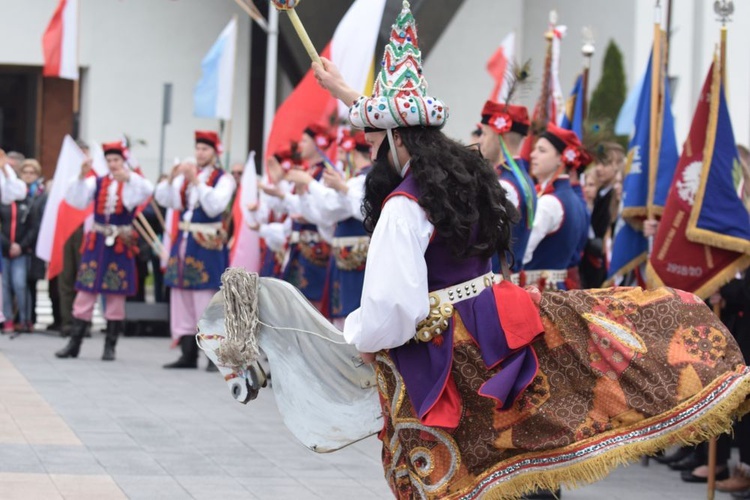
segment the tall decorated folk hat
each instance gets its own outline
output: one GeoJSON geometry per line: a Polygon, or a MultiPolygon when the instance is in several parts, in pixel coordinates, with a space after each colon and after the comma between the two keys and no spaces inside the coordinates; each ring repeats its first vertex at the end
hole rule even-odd
{"type": "Polygon", "coordinates": [[[427,95],[427,83],[423,75],[421,53],[418,44],[416,24],[410,8],[409,2],[405,0],[401,11],[391,29],[390,40],[386,46],[372,96],[359,98],[349,110],[349,120],[354,128],[386,130],[401,127],[419,126],[442,127],[448,118],[448,109],[442,101],[427,95]]]}
{"type": "Polygon", "coordinates": [[[481,114],[482,119],[481,123],[489,126],[496,134],[503,134],[509,132],[515,132],[521,135],[526,136],[529,130],[530,122],[528,111],[525,106],[514,105],[488,100],[484,105],[481,114]]]}
{"type": "Polygon", "coordinates": [[[213,131],[209,131],[195,130],[195,144],[206,144],[212,147],[216,152],[216,154],[220,156],[223,152],[222,144],[218,134],[213,131]]]}
{"type": "Polygon", "coordinates": [[[579,170],[585,167],[591,163],[592,157],[586,150],[575,132],[571,130],[564,129],[551,122],[547,126],[546,130],[540,137],[548,140],[561,155],[564,165],[570,169],[579,170]]]}

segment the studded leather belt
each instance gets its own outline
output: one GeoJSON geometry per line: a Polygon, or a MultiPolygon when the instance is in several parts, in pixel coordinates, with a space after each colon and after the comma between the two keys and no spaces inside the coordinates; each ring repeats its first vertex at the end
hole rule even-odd
{"type": "Polygon", "coordinates": [[[454,311],[454,304],[477,296],[485,289],[502,281],[503,277],[491,272],[465,282],[442,289],[430,292],[429,297],[430,311],[428,316],[417,325],[417,332],[413,339],[419,342],[429,342],[436,336],[446,331],[454,311]]]}

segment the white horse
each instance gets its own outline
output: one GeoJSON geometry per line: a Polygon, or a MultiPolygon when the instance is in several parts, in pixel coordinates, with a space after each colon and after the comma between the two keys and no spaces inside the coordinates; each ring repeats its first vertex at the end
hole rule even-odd
{"type": "Polygon", "coordinates": [[[379,432],[383,425],[373,367],[363,363],[355,348],[345,343],[343,336],[291,284],[272,278],[261,278],[232,268],[222,277],[223,287],[213,298],[198,324],[197,344],[218,367],[225,379],[235,400],[244,404],[256,398],[261,388],[266,386],[267,377],[258,361],[258,346],[267,356],[273,378],[273,389],[277,404],[285,424],[297,439],[312,450],[321,453],[334,451],[379,432]],[[243,322],[239,335],[244,346],[235,352],[234,362],[228,361],[224,354],[232,340],[224,325],[232,325],[228,317],[244,316],[252,319],[243,322]],[[238,301],[236,308],[242,314],[234,314],[229,302],[238,301]],[[227,281],[235,278],[234,286],[227,281]],[[227,299],[227,292],[234,295],[227,299]]]}

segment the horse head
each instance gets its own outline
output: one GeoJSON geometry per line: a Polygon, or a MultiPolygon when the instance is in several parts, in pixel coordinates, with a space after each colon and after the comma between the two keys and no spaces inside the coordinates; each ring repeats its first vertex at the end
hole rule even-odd
{"type": "Polygon", "coordinates": [[[231,393],[235,400],[245,405],[256,398],[261,388],[267,387],[267,376],[257,359],[248,359],[245,365],[238,367],[231,367],[220,362],[218,353],[222,342],[226,337],[224,299],[221,291],[214,295],[198,324],[198,333],[196,337],[198,345],[218,368],[228,385],[231,393]]]}

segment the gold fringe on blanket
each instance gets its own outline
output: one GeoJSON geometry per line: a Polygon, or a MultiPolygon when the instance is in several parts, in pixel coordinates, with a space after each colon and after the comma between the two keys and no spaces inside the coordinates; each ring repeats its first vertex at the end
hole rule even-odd
{"type": "Polygon", "coordinates": [[[496,481],[491,478],[498,470],[490,472],[484,477],[476,478],[475,487],[447,498],[464,499],[482,498],[490,500],[519,498],[523,495],[540,489],[555,490],[561,486],[573,488],[601,480],[618,466],[630,464],[645,455],[650,455],[675,445],[694,445],[730,431],[733,420],[750,412],[750,367],[740,367],[736,372],[728,374],[678,406],[667,416],[661,415],[639,422],[635,425],[590,439],[541,457],[537,453],[515,457],[504,470],[523,467],[524,461],[554,458],[572,454],[580,454],[580,458],[566,459],[561,466],[539,466],[540,472],[518,473],[510,475],[507,480],[496,481]],[[658,426],[676,416],[688,412],[696,406],[706,406],[696,415],[688,419],[692,422],[641,437],[627,438],[625,442],[609,446],[601,451],[585,452],[587,448],[605,442],[641,432],[648,433],[648,429],[658,426]],[[587,453],[596,453],[600,456],[586,457],[587,453]],[[483,488],[482,483],[488,480],[488,486],[483,488]],[[722,386],[729,386],[722,392],[722,386]]]}

